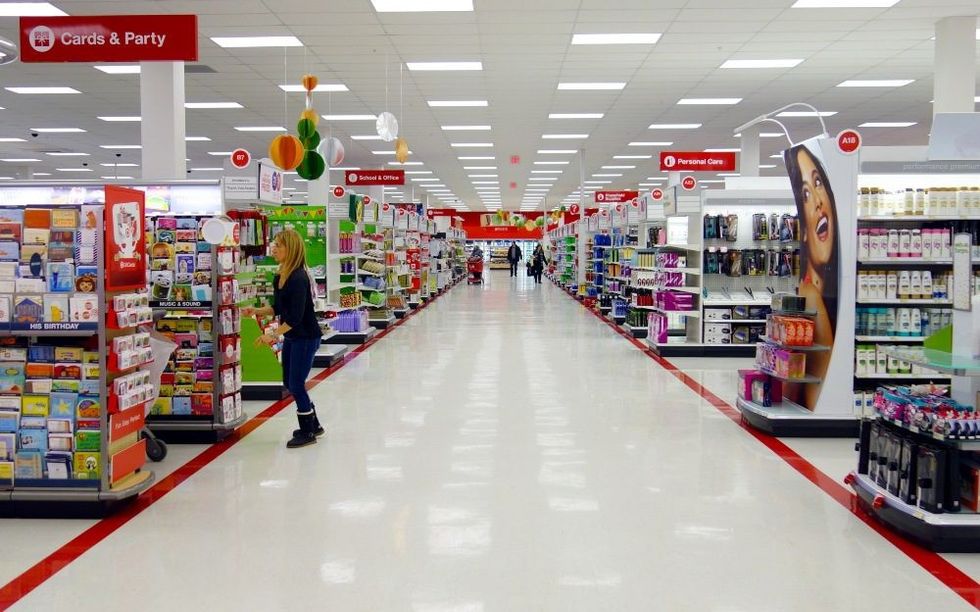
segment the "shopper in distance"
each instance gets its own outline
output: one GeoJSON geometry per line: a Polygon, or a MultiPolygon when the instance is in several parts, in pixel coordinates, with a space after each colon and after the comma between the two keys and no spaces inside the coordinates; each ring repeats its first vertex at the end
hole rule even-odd
{"type": "Polygon", "coordinates": [[[263,344],[272,348],[282,336],[283,340],[281,359],[284,385],[291,394],[296,404],[299,427],[287,443],[287,448],[297,448],[315,443],[317,437],[324,433],[305,386],[317,352],[321,344],[322,333],[316,317],[313,296],[314,291],[306,265],[306,254],[303,240],[295,230],[289,229],[280,233],[272,243],[272,255],[280,267],[273,281],[273,307],[242,308],[242,316],[268,317],[277,316],[279,323],[276,333],[265,333],[256,340],[256,345],[263,344]]]}
{"type": "Polygon", "coordinates": [[[538,244],[536,247],[532,256],[531,270],[536,284],[541,284],[542,275],[545,264],[545,253],[542,245],[538,244]]]}
{"type": "Polygon", "coordinates": [[[510,267],[510,277],[517,277],[518,264],[521,260],[523,256],[522,249],[513,241],[510,247],[509,246],[507,257],[510,267]]]}

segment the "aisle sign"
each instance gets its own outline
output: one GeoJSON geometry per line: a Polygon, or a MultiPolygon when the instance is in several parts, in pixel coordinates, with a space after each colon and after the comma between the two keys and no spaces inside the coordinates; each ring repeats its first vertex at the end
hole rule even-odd
{"type": "Polygon", "coordinates": [[[574,215],[578,215],[580,211],[579,206],[578,204],[572,204],[568,209],[570,214],[574,215]]]}
{"type": "Polygon", "coordinates": [[[862,140],[860,134],[855,130],[849,130],[840,131],[837,137],[837,142],[839,150],[843,153],[849,155],[856,153],[860,148],[862,140]]]}
{"type": "Polygon", "coordinates": [[[145,289],[147,268],[145,230],[145,193],[137,190],[108,185],[105,188],[105,251],[105,290],[110,291],[145,289]]]}
{"type": "Polygon", "coordinates": [[[599,203],[618,203],[627,202],[639,195],[637,191],[597,191],[594,195],[594,202],[599,203]]]}
{"type": "Polygon", "coordinates": [[[683,179],[681,183],[682,188],[687,191],[693,191],[697,186],[697,181],[694,177],[688,176],[683,179]]]}
{"type": "Polygon", "coordinates": [[[598,230],[607,230],[611,228],[611,216],[609,208],[601,208],[598,214],[598,230]]]}
{"type": "Polygon", "coordinates": [[[179,61],[198,61],[198,40],[197,15],[118,15],[104,16],[20,17],[20,45],[21,61],[25,63],[179,61]]]}
{"type": "Polygon", "coordinates": [[[705,172],[736,171],[736,156],[734,152],[719,152],[715,153],[703,152],[680,152],[662,151],[660,155],[660,170],[678,172],[705,172]]]}
{"type": "Polygon", "coordinates": [[[251,155],[246,149],[238,148],[232,152],[230,159],[233,166],[238,169],[246,169],[249,165],[251,161],[251,155]]]}
{"type": "Polygon", "coordinates": [[[657,188],[651,191],[651,198],[656,201],[662,200],[664,196],[663,189],[657,188]]]}
{"type": "Polygon", "coordinates": [[[332,192],[335,198],[342,198],[346,193],[345,187],[339,185],[334,187],[332,192]]]}
{"type": "Polygon", "coordinates": [[[627,210],[627,224],[637,224],[642,220],[646,219],[645,199],[637,197],[632,200],[628,209],[627,210]]]}
{"type": "Polygon", "coordinates": [[[405,184],[405,174],[404,170],[391,170],[382,169],[378,170],[351,170],[345,171],[345,181],[348,186],[356,185],[359,186],[400,186],[405,184]]]}

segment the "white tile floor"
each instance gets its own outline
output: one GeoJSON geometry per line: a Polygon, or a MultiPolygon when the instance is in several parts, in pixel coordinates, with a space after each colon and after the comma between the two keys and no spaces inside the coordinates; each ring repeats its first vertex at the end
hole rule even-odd
{"type": "MultiPolygon", "coordinates": [[[[296,610],[452,612],[714,610],[723,611],[848,610],[969,610],[965,602],[620,336],[548,283],[537,287],[501,273],[485,287],[458,287],[318,386],[313,394],[329,432],[315,447],[288,451],[282,446],[294,424],[290,407],[20,601],[17,610],[296,610]]],[[[60,521],[2,521],[0,584],[46,555],[91,523],[60,521]]],[[[852,441],[797,441],[791,445],[836,479],[850,467],[852,441]]],[[[704,374],[704,383],[722,397],[731,397],[731,369],[704,374]]],[[[171,467],[197,449],[187,446],[172,454],[171,467]]],[[[693,372],[704,364],[683,364],[693,372]]]]}

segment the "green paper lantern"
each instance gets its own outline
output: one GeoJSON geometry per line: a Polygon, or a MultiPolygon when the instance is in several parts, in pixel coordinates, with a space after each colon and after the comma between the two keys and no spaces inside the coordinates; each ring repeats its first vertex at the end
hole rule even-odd
{"type": "Polygon", "coordinates": [[[307,150],[302,162],[296,169],[297,174],[302,178],[309,181],[315,180],[321,177],[325,171],[326,165],[322,156],[314,150],[307,150]]]}
{"type": "Polygon", "coordinates": [[[316,133],[316,125],[310,119],[301,119],[297,125],[297,134],[301,140],[308,138],[313,134],[316,133]]]}

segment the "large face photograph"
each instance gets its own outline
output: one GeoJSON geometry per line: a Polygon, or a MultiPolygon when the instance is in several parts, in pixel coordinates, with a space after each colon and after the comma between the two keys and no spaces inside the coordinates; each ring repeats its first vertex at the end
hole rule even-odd
{"type": "MultiPolygon", "coordinates": [[[[798,211],[800,221],[801,257],[799,295],[805,297],[807,310],[816,313],[814,343],[833,347],[836,328],[838,303],[840,237],[836,200],[826,171],[818,155],[805,145],[798,145],[784,151],[784,159],[798,211]]],[[[799,403],[813,411],[823,385],[819,384],[799,385],[790,394],[799,403]]],[[[825,376],[830,363],[831,351],[807,354],[807,373],[820,378],[825,376]]]]}

